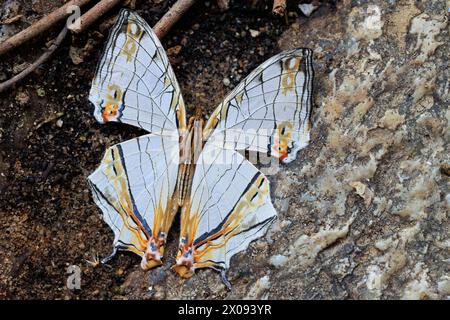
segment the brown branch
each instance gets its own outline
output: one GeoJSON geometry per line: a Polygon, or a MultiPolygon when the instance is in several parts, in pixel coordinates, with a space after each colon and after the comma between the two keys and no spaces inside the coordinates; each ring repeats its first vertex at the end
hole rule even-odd
{"type": "MultiPolygon", "coordinates": [[[[154,27],[154,31],[158,38],[164,37],[169,30],[181,17],[197,0],[178,0],[174,5],[158,22],[154,27]]],[[[64,39],[67,33],[68,28],[66,24],[54,42],[46,52],[39,57],[36,61],[14,77],[4,82],[0,83],[0,93],[24,78],[31,73],[50,57],[64,39]]],[[[99,17],[105,13],[117,3],[121,0],[103,0],[81,17],[81,26],[80,31],[84,30],[99,17]]],[[[52,16],[55,12],[46,17],[52,16]]],[[[27,29],[33,28],[34,25],[27,29]]],[[[58,20],[50,20],[55,22],[58,20]]],[[[34,35],[38,33],[33,32],[34,35]]],[[[22,43],[27,40],[23,40],[22,43]]],[[[74,24],[71,25],[73,28],[74,24]]],[[[88,0],[83,0],[87,2],[88,0]]],[[[17,43],[14,47],[18,45],[17,43]]]]}
{"type": "Polygon", "coordinates": [[[170,29],[181,17],[197,0],[178,0],[160,20],[156,24],[153,28],[154,32],[160,39],[165,36],[170,29]]]}
{"type": "Polygon", "coordinates": [[[45,52],[33,63],[24,70],[12,78],[4,82],[0,83],[0,92],[1,92],[10,87],[17,82],[21,80],[31,73],[50,57],[52,54],[58,47],[64,39],[67,33],[67,28],[65,25],[64,27],[57,37],[55,41],[46,52],[45,52]]]}
{"type": "Polygon", "coordinates": [[[9,38],[0,44],[0,55],[1,55],[14,48],[19,46],[25,42],[33,38],[42,33],[56,23],[61,20],[67,17],[71,13],[68,9],[72,6],[81,6],[88,3],[91,0],[72,0],[48,15],[29,27],[15,35],[9,38]]]}
{"type": "Polygon", "coordinates": [[[103,0],[99,2],[87,12],[81,16],[81,18],[75,23],[69,26],[68,29],[76,33],[84,32],[89,26],[113,7],[118,4],[122,0],[103,0]]]}
{"type": "Polygon", "coordinates": [[[283,16],[285,15],[286,5],[286,0],[274,0],[272,12],[275,15],[279,16],[283,16]]]}

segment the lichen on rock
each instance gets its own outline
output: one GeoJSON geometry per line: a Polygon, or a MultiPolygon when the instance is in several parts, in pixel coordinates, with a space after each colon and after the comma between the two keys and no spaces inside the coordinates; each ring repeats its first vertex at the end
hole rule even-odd
{"type": "Polygon", "coordinates": [[[288,291],[301,298],[328,297],[338,281],[342,293],[331,298],[345,297],[371,299],[395,298],[414,299],[432,299],[445,298],[448,284],[445,275],[448,258],[448,194],[448,177],[440,170],[442,163],[448,163],[449,114],[448,55],[448,22],[446,2],[437,0],[424,3],[412,1],[374,1],[358,4],[351,1],[343,1],[338,4],[336,12],[319,19],[311,18],[298,27],[286,31],[279,43],[282,49],[303,46],[314,48],[316,53],[316,72],[315,105],[311,145],[303,151],[296,167],[286,167],[287,172],[297,172],[298,181],[292,182],[291,193],[300,195],[292,198],[286,216],[293,222],[281,243],[289,244],[289,253],[300,252],[304,258],[282,267],[272,276],[274,284],[284,280],[288,291]],[[350,216],[355,218],[345,235],[329,246],[308,246],[323,233],[324,225],[338,227],[347,224],[350,216]],[[301,276],[296,280],[285,280],[295,273],[301,276]],[[315,201],[309,201],[305,194],[314,196],[315,201]]]}

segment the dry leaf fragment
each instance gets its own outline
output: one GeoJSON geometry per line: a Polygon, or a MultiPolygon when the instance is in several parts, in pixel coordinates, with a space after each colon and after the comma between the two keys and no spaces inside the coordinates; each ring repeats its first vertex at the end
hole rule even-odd
{"type": "Polygon", "coordinates": [[[0,24],[5,25],[13,24],[14,23],[20,20],[23,16],[24,15],[16,15],[16,16],[6,19],[1,22],[0,23],[0,24]]]}

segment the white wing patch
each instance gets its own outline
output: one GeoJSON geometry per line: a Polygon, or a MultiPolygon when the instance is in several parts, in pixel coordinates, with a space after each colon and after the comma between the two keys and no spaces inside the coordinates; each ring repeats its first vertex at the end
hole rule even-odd
{"type": "Polygon", "coordinates": [[[232,91],[216,109],[213,113],[205,127],[204,136],[209,137],[216,145],[227,149],[240,150],[248,150],[267,153],[287,163],[295,159],[297,152],[308,144],[310,127],[309,121],[312,103],[312,84],[313,80],[312,53],[311,49],[297,49],[278,54],[265,62],[256,69],[232,91]]]}
{"type": "Polygon", "coordinates": [[[91,89],[89,99],[95,106],[94,117],[101,123],[112,121],[118,121],[139,127],[153,133],[160,133],[164,130],[177,130],[177,121],[180,128],[185,128],[185,109],[179,86],[162,45],[148,24],[139,15],[127,10],[122,10],[116,23],[110,33],[104,53],[98,65],[91,89]]]}
{"type": "Polygon", "coordinates": [[[177,262],[174,268],[182,277],[190,277],[197,268],[209,267],[219,270],[224,270],[228,268],[232,256],[248,247],[249,243],[265,233],[270,223],[276,216],[276,212],[271,202],[269,181],[263,174],[241,155],[235,151],[218,148],[213,144],[207,143],[199,158],[193,180],[192,187],[191,200],[182,208],[180,241],[177,262]]]}

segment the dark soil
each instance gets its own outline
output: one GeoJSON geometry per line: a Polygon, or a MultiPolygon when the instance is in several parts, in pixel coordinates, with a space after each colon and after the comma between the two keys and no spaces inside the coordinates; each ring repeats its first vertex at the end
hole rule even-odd
{"type": "MultiPolygon", "coordinates": [[[[111,267],[93,267],[85,260],[93,260],[93,255],[106,256],[111,252],[112,233],[101,217],[100,212],[92,199],[85,179],[98,165],[107,146],[144,134],[140,130],[124,125],[99,125],[91,115],[92,107],[87,99],[91,80],[108,32],[101,24],[119,12],[117,7],[81,36],[68,36],[54,56],[36,72],[14,88],[0,94],[0,235],[0,298],[62,298],[112,298],[116,296],[129,271],[139,263],[139,258],[131,254],[118,254],[110,263],[111,267]],[[72,291],[66,288],[67,268],[72,265],[80,266],[82,273],[82,290],[72,291]],[[83,62],[75,66],[69,54],[70,46],[87,49],[83,52],[83,62]]],[[[257,5],[252,7],[251,1],[232,1],[230,10],[220,13],[214,1],[207,2],[199,1],[162,41],[169,54],[189,111],[200,105],[208,114],[239,81],[260,63],[278,52],[277,40],[288,26],[284,18],[271,16],[272,1],[256,1],[257,5]],[[249,29],[261,31],[257,37],[252,37],[249,29]],[[230,80],[229,86],[224,85],[224,77],[230,80]]],[[[41,53],[47,41],[55,37],[59,30],[58,25],[43,36],[0,58],[0,79],[9,78],[21,63],[32,60],[41,53]]],[[[174,1],[164,1],[158,5],[147,1],[136,1],[136,9],[152,26],[174,1]]],[[[22,4],[20,13],[24,15],[19,26],[23,28],[61,4],[53,2],[40,11],[24,1],[17,1],[22,4]]],[[[296,13],[288,17],[289,24],[297,20],[296,13]]],[[[172,228],[171,241],[177,236],[177,228],[172,228]]]]}

